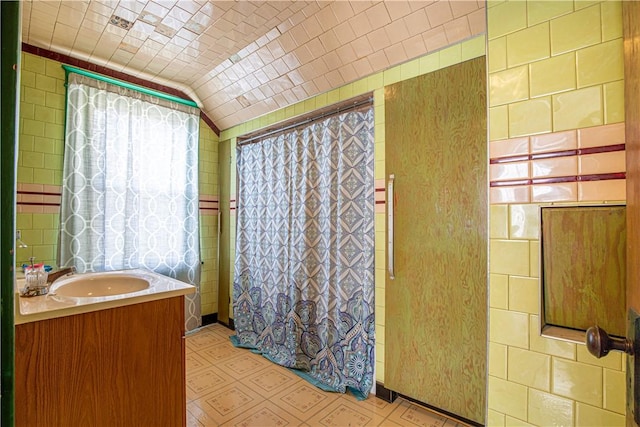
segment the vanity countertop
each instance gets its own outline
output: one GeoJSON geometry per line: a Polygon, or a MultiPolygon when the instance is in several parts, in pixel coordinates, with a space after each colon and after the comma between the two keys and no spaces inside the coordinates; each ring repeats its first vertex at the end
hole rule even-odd
{"type": "Polygon", "coordinates": [[[196,287],[169,277],[142,269],[132,269],[106,272],[102,273],[90,273],[74,274],[72,278],[90,278],[128,275],[133,279],[142,279],[149,282],[149,287],[145,289],[116,295],[84,297],[72,297],[57,295],[50,293],[42,296],[28,297],[21,297],[18,292],[24,285],[24,279],[19,277],[16,281],[15,306],[15,324],[20,324],[107,309],[195,293],[196,287]]]}

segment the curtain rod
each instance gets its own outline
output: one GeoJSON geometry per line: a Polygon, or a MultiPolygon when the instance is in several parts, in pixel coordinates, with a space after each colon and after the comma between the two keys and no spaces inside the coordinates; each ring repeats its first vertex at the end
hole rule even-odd
{"type": "Polygon", "coordinates": [[[329,110],[293,123],[267,131],[266,132],[244,138],[240,137],[238,140],[237,146],[241,146],[259,142],[258,140],[272,135],[278,133],[316,121],[334,115],[351,110],[355,110],[363,106],[373,104],[373,96],[367,96],[366,98],[354,101],[353,103],[339,105],[337,108],[329,110]]]}
{"type": "Polygon", "coordinates": [[[86,70],[64,64],[62,64],[62,67],[65,71],[65,75],[67,78],[69,73],[74,73],[108,83],[112,84],[142,93],[169,101],[192,107],[199,108],[195,102],[162,92],[112,78],[86,70]]]}

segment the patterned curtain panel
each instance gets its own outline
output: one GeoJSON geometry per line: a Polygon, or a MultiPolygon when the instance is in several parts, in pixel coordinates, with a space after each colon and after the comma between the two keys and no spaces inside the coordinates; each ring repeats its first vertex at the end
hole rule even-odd
{"type": "Polygon", "coordinates": [[[237,152],[238,178],[237,234],[234,287],[234,318],[239,345],[256,349],[273,361],[284,366],[303,370],[324,388],[342,392],[349,388],[361,397],[366,397],[372,388],[374,357],[374,178],[373,107],[365,110],[346,112],[256,143],[239,146],[237,152]]]}
{"type": "MultiPolygon", "coordinates": [[[[79,272],[94,272],[136,268],[145,268],[200,287],[200,262],[198,194],[198,155],[199,115],[198,110],[76,74],[71,72],[68,78],[66,132],[64,157],[59,262],[61,266],[75,266],[79,272]]],[[[186,299],[187,330],[201,325],[199,291],[186,299]]]]}

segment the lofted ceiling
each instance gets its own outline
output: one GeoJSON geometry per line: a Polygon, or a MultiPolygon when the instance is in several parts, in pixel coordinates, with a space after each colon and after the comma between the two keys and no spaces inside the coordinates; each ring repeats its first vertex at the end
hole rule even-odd
{"type": "Polygon", "coordinates": [[[485,0],[391,1],[242,1],[159,0],[22,0],[22,42],[181,90],[193,98],[218,128],[223,130],[275,110],[338,87],[363,77],[485,32],[485,0]]]}

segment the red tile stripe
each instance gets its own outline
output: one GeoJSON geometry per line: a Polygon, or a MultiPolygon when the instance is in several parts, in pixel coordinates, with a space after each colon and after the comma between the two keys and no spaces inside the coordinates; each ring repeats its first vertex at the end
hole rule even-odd
{"type": "Polygon", "coordinates": [[[585,175],[565,176],[558,177],[540,178],[515,180],[495,181],[490,182],[490,187],[522,186],[527,185],[537,185],[546,184],[579,182],[598,181],[604,180],[625,179],[627,174],[624,172],[619,172],[617,173],[609,173],[585,175]]]}
{"type": "Polygon", "coordinates": [[[500,164],[533,160],[557,158],[564,157],[612,152],[621,151],[625,151],[625,144],[617,144],[615,145],[610,145],[604,146],[583,148],[572,150],[566,150],[550,152],[519,155],[509,156],[490,159],[490,164],[500,164]]]}

